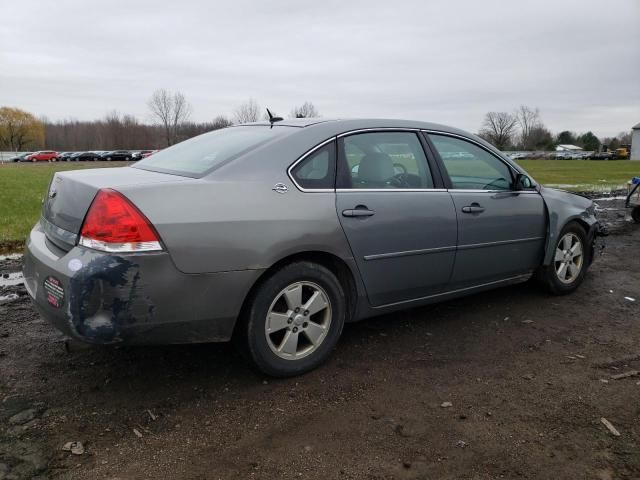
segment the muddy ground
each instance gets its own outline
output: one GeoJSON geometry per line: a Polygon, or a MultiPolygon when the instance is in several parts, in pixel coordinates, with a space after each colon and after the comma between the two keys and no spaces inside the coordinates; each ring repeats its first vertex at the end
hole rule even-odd
{"type": "MultiPolygon", "coordinates": [[[[272,478],[295,479],[488,479],[492,478],[581,479],[640,478],[640,375],[615,380],[612,376],[640,369],[640,228],[625,220],[621,200],[599,202],[614,228],[604,255],[595,262],[583,286],[569,297],[551,297],[531,283],[349,325],[327,365],[303,377],[276,381],[253,373],[229,345],[116,348],[99,348],[70,343],[36,315],[22,286],[0,288],[0,431],[0,479],[30,478],[99,479],[178,478],[191,479],[272,478]],[[84,452],[78,455],[62,449],[66,442],[81,441],[84,452]],[[620,433],[615,437],[600,420],[604,416],[620,433]]],[[[19,258],[0,262],[1,274],[20,270],[19,258]]]]}

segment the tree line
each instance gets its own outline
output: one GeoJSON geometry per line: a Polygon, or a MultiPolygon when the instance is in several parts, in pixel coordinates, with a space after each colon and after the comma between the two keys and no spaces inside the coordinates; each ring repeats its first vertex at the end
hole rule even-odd
{"type": "MultiPolygon", "coordinates": [[[[68,120],[50,121],[46,118],[36,118],[33,114],[16,108],[0,107],[0,150],[22,151],[44,149],[67,151],[128,149],[134,150],[163,148],[203,133],[236,124],[267,120],[268,116],[255,99],[251,98],[237,107],[231,117],[220,115],[204,122],[191,122],[192,106],[182,93],[159,89],[152,94],[147,103],[148,110],[153,119],[151,123],[140,122],[136,117],[114,111],[107,113],[104,118],[92,121],[68,120]]],[[[631,143],[631,133],[622,131],[618,136],[600,139],[590,131],[579,134],[569,131],[553,134],[543,123],[539,109],[522,105],[513,112],[487,112],[478,135],[502,150],[553,150],[558,144],[573,144],[588,150],[598,151],[604,146],[611,149],[631,143]]],[[[303,118],[316,117],[320,115],[314,103],[306,102],[290,110],[289,118],[303,118]]]]}
{"type": "Polygon", "coordinates": [[[522,105],[513,112],[488,112],[483,119],[482,126],[478,135],[494,145],[501,150],[522,150],[526,151],[547,150],[553,150],[558,145],[574,145],[589,151],[598,151],[602,148],[615,149],[622,145],[631,144],[631,132],[621,132],[615,137],[606,137],[601,140],[590,131],[579,134],[566,130],[554,135],[544,124],[538,108],[533,108],[522,105]]]}
{"type": "MultiPolygon", "coordinates": [[[[126,149],[135,150],[163,148],[198,135],[235,124],[253,122],[268,118],[256,100],[250,99],[236,108],[231,117],[220,115],[204,122],[191,122],[192,107],[183,94],[160,89],[153,93],[146,104],[154,121],[150,123],[142,123],[134,116],[113,111],[109,112],[101,119],[90,121],[84,121],[72,119],[51,121],[46,118],[39,118],[28,112],[16,108],[0,107],[0,150],[15,151],[29,151],[45,149],[60,151],[76,151],[126,149]]],[[[312,102],[306,102],[291,109],[290,118],[314,117],[320,114],[312,102]]]]}

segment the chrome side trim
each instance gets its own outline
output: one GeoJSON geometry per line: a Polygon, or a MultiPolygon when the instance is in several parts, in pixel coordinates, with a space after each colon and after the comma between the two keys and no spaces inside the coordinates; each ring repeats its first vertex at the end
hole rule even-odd
{"type": "Polygon", "coordinates": [[[426,254],[454,251],[456,250],[456,245],[452,246],[449,246],[415,250],[397,252],[385,253],[381,254],[367,255],[363,257],[365,261],[393,258],[426,254]]]}
{"type": "Polygon", "coordinates": [[[457,250],[465,250],[479,248],[511,244],[531,242],[541,240],[545,240],[545,237],[532,237],[528,238],[517,239],[489,242],[474,244],[459,245],[457,250]]]}
{"type": "Polygon", "coordinates": [[[392,189],[371,189],[345,188],[340,188],[335,190],[338,193],[345,193],[368,192],[385,192],[389,193],[393,192],[397,193],[401,192],[405,192],[409,193],[414,192],[447,192],[447,189],[392,189]]]}
{"type": "Polygon", "coordinates": [[[362,258],[366,261],[384,259],[435,253],[439,253],[451,251],[455,251],[456,249],[463,250],[511,244],[514,243],[522,243],[540,240],[544,240],[544,237],[530,237],[532,238],[527,238],[489,242],[456,246],[449,246],[396,252],[368,255],[367,255],[362,258]]]}
{"type": "Polygon", "coordinates": [[[373,307],[373,309],[378,309],[396,306],[430,299],[452,294],[463,292],[480,288],[504,283],[508,283],[521,280],[524,281],[528,279],[532,276],[532,272],[527,273],[499,280],[464,288],[452,290],[422,297],[373,307]]]}
{"type": "Polygon", "coordinates": [[[297,189],[302,192],[311,193],[322,192],[326,193],[328,192],[333,193],[336,189],[306,189],[300,186],[296,181],[292,174],[292,170],[301,162],[307,157],[312,154],[317,150],[334,141],[337,137],[332,137],[313,147],[306,152],[293,163],[289,166],[287,170],[287,174],[290,179],[297,189]]]}
{"type": "Polygon", "coordinates": [[[458,189],[452,188],[447,190],[451,193],[489,193],[493,194],[500,193],[523,194],[540,194],[534,190],[496,190],[474,189],[458,189]]]}

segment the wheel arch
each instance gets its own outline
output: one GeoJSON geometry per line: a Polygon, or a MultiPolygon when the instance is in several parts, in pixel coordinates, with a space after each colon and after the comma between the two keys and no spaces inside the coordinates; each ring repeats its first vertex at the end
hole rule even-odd
{"type": "MultiPolygon", "coordinates": [[[[324,251],[314,250],[294,253],[286,256],[275,262],[268,268],[256,279],[244,298],[238,317],[239,320],[243,317],[257,291],[263,283],[275,273],[287,265],[297,262],[306,261],[315,263],[323,266],[328,269],[336,276],[344,291],[347,304],[347,316],[345,323],[350,321],[355,318],[358,299],[358,287],[356,274],[346,261],[334,254],[324,251]]],[[[238,328],[240,321],[236,321],[234,329],[234,335],[238,328]]]]}

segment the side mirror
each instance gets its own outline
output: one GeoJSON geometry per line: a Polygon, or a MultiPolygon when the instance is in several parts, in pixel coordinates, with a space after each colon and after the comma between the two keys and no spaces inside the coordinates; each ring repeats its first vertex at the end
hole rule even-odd
{"type": "Polygon", "coordinates": [[[514,187],[513,189],[517,191],[522,190],[529,190],[534,188],[535,186],[531,178],[524,174],[518,173],[516,176],[514,183],[514,187]]]}

